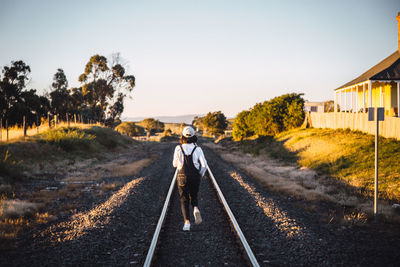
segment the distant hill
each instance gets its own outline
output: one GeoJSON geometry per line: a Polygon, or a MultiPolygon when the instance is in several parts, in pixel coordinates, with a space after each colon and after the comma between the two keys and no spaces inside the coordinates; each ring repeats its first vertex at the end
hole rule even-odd
{"type": "MultiPolygon", "coordinates": [[[[170,116],[158,116],[152,117],[162,122],[169,123],[182,123],[191,124],[195,116],[206,116],[203,114],[190,114],[190,115],[170,116]]],[[[124,117],[123,116],[122,121],[135,121],[133,122],[141,121],[146,118],[149,118],[147,117],[124,117]]]]}

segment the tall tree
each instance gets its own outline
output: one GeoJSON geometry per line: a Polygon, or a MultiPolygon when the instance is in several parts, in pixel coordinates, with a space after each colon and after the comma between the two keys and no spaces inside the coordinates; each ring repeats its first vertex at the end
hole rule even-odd
{"type": "Polygon", "coordinates": [[[22,60],[17,61],[11,61],[11,67],[5,66],[2,71],[2,75],[0,83],[0,114],[2,118],[7,118],[10,125],[20,122],[21,120],[16,112],[16,110],[20,108],[16,106],[21,100],[21,94],[26,85],[29,80],[29,75],[31,71],[29,66],[25,64],[22,60]]]}
{"type": "Polygon", "coordinates": [[[65,119],[67,113],[72,109],[70,93],[68,89],[68,82],[65,74],[63,69],[59,68],[55,74],[54,74],[52,86],[53,90],[50,92],[51,108],[51,112],[55,115],[57,114],[61,116],[61,118],[65,119]]]}
{"type": "Polygon", "coordinates": [[[135,77],[132,75],[125,75],[125,69],[119,61],[119,55],[114,55],[110,65],[108,62],[106,57],[96,54],[90,58],[89,62],[86,65],[84,73],[79,76],[79,81],[83,84],[82,89],[82,93],[85,105],[90,111],[92,118],[99,120],[104,120],[107,116],[113,119],[119,116],[123,111],[123,101],[127,94],[132,91],[135,84],[135,77]]]}
{"type": "Polygon", "coordinates": [[[26,90],[22,91],[20,95],[19,100],[15,105],[12,110],[13,114],[13,118],[15,119],[18,124],[22,123],[23,116],[25,116],[27,125],[31,126],[35,123],[36,124],[40,124],[40,118],[45,117],[49,109],[50,104],[48,99],[43,96],[38,96],[35,89],[26,90]]]}

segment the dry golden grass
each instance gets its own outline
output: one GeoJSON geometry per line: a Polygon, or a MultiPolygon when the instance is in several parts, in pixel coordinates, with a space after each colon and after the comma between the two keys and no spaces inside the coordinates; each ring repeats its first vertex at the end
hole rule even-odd
{"type": "Polygon", "coordinates": [[[57,217],[50,214],[46,212],[47,213],[36,213],[33,218],[28,218],[21,217],[15,218],[8,218],[0,217],[0,249],[9,249],[15,244],[14,242],[20,232],[27,228],[36,226],[40,224],[44,224],[57,219],[57,217]]]}
{"type": "MultiPolygon", "coordinates": [[[[278,142],[283,142],[285,148],[296,154],[298,163],[303,166],[314,169],[344,182],[360,191],[367,198],[373,197],[374,179],[374,136],[361,133],[344,130],[318,129],[306,129],[286,132],[276,138],[278,142]]],[[[400,201],[400,181],[398,178],[400,175],[400,164],[397,163],[400,156],[400,142],[392,139],[380,138],[380,156],[379,198],[390,201],[400,201]]]]}
{"type": "Polygon", "coordinates": [[[250,155],[246,155],[235,153],[224,152],[220,155],[226,160],[236,164],[240,169],[257,180],[265,186],[276,192],[288,194],[294,197],[311,201],[325,200],[330,201],[336,201],[333,197],[327,193],[330,190],[324,185],[319,183],[315,178],[316,174],[312,171],[305,169],[301,169],[291,166],[281,166],[274,161],[259,157],[255,158],[250,155]]]}
{"type": "MultiPolygon", "coordinates": [[[[9,218],[2,218],[4,219],[0,219],[0,240],[3,240],[0,243],[5,242],[8,240],[15,239],[20,231],[21,231],[26,227],[30,226],[30,221],[26,219],[22,218],[11,219],[9,218]]],[[[0,249],[5,247],[6,249],[7,245],[1,246],[3,245],[0,245],[0,249]]]]}
{"type": "MultiPolygon", "coordinates": [[[[24,136],[23,128],[21,127],[13,126],[15,127],[9,127],[8,136],[8,138],[9,142],[20,141],[24,136]]],[[[43,123],[38,127],[33,126],[33,127],[27,129],[27,136],[33,136],[39,133],[42,133],[50,129],[47,122],[43,123]]],[[[97,124],[70,123],[70,127],[88,128],[97,124]]],[[[7,137],[7,131],[3,128],[1,131],[2,142],[5,142],[7,137]]],[[[57,128],[66,127],[69,125],[65,122],[60,122],[62,123],[57,124],[57,128]]],[[[97,126],[102,126],[98,124],[97,126]]]]}
{"type": "Polygon", "coordinates": [[[367,222],[368,218],[367,214],[364,212],[352,212],[352,213],[344,215],[343,222],[349,224],[354,225],[358,225],[363,224],[367,222]]]}
{"type": "Polygon", "coordinates": [[[38,224],[46,223],[49,221],[57,218],[47,213],[39,213],[38,210],[44,205],[37,203],[33,203],[28,201],[24,201],[16,199],[7,199],[3,194],[0,199],[0,249],[8,248],[12,245],[12,241],[16,238],[21,231],[27,227],[38,224]]]}
{"type": "Polygon", "coordinates": [[[49,212],[44,212],[46,213],[36,213],[35,218],[35,223],[39,224],[43,224],[48,222],[53,221],[57,219],[57,217],[48,213],[49,212]]]}

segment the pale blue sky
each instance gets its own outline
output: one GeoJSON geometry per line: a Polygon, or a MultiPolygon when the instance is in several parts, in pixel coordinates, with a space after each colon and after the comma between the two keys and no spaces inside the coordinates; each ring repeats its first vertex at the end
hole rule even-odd
{"type": "Polygon", "coordinates": [[[23,60],[32,68],[30,88],[35,88],[42,92],[48,89],[57,68],[63,68],[72,87],[79,86],[78,78],[90,57],[96,53],[108,56],[115,52],[120,52],[122,57],[129,62],[129,72],[137,77],[137,85],[132,94],[133,99],[125,102],[124,116],[143,116],[197,114],[220,110],[230,117],[258,103],[288,92],[303,92],[309,101],[319,101],[333,99],[333,89],[349,81],[397,50],[397,22],[395,18],[400,9],[400,0],[295,1],[134,1],[0,1],[0,66],[9,65],[12,60],[23,60]]]}

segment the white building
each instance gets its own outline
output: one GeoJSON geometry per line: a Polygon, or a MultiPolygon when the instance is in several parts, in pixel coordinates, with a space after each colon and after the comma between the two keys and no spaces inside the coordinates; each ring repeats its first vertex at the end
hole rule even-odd
{"type": "Polygon", "coordinates": [[[325,105],[324,102],[310,102],[306,101],[304,104],[304,111],[307,112],[313,112],[324,113],[325,108],[324,110],[325,105]]]}

